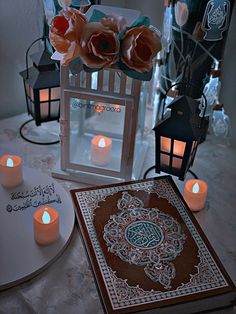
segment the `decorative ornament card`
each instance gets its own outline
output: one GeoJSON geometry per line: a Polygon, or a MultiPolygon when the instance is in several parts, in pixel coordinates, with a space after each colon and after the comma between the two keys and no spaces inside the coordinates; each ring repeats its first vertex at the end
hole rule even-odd
{"type": "Polygon", "coordinates": [[[214,252],[191,212],[187,207],[182,197],[170,176],[159,177],[159,178],[112,185],[88,189],[76,190],[71,191],[76,208],[76,212],[83,238],[105,308],[108,313],[126,313],[159,308],[163,311],[168,308],[167,313],[181,311],[181,313],[189,313],[225,305],[230,305],[236,294],[234,286],[214,252]],[[194,305],[192,311],[190,305],[194,305]]]}

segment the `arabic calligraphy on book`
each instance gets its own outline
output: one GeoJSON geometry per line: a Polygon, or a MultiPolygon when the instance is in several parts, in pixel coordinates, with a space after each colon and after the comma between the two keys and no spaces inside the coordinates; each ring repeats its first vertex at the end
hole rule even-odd
{"type": "Polygon", "coordinates": [[[61,198],[59,194],[55,193],[55,188],[54,183],[43,186],[39,185],[38,185],[29,190],[11,193],[11,200],[17,200],[17,204],[7,204],[6,209],[6,211],[10,213],[13,212],[22,211],[28,208],[33,207],[35,208],[44,205],[54,203],[62,203],[61,198]]]}

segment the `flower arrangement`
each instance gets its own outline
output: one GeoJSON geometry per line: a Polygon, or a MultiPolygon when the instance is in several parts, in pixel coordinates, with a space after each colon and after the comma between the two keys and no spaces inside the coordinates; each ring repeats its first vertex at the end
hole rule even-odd
{"type": "Polygon", "coordinates": [[[161,49],[161,40],[159,35],[153,29],[149,28],[150,22],[149,17],[140,16],[131,26],[127,26],[126,20],[121,16],[113,15],[107,16],[98,10],[94,10],[89,22],[85,15],[78,10],[67,6],[62,9],[52,20],[49,34],[50,42],[57,52],[62,53],[62,64],[69,64],[73,59],[73,62],[82,62],[85,71],[97,71],[106,67],[117,66],[127,75],[133,78],[143,80],[150,80],[152,76],[152,60],[161,49]]]}

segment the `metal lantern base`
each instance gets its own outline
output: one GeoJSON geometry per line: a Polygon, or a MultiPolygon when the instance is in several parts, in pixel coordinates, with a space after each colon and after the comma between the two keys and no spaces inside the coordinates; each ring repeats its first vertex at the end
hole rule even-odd
{"type": "MultiPolygon", "coordinates": [[[[49,145],[58,144],[60,142],[59,138],[59,134],[57,137],[58,139],[50,141],[38,141],[31,138],[27,135],[27,137],[24,133],[24,127],[29,124],[33,121],[34,121],[33,117],[32,119],[28,120],[21,125],[19,129],[20,136],[26,141],[33,144],[42,145],[49,145]]],[[[48,134],[46,134],[47,136],[48,138],[48,134]]],[[[41,139],[41,136],[40,137],[41,139]]]]}
{"type": "Polygon", "coordinates": [[[148,141],[142,141],[142,143],[136,143],[134,160],[133,167],[133,171],[129,178],[114,177],[110,176],[100,175],[96,173],[78,171],[70,169],[71,170],[62,170],[61,167],[60,160],[56,165],[52,172],[52,177],[65,180],[84,183],[88,184],[97,185],[107,184],[118,183],[124,182],[128,180],[136,180],[141,178],[143,171],[143,166],[149,145],[148,141]]]}

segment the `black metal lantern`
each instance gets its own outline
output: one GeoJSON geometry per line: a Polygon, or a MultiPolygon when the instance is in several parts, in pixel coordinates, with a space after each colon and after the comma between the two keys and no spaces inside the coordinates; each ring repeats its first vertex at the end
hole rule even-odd
{"type": "Polygon", "coordinates": [[[28,114],[32,116],[37,126],[42,125],[40,123],[55,120],[59,120],[60,89],[60,74],[59,69],[55,61],[51,59],[51,55],[47,49],[45,44],[44,50],[31,56],[33,62],[33,66],[29,68],[28,65],[28,55],[29,51],[33,44],[40,40],[44,40],[46,43],[46,39],[43,37],[36,40],[31,44],[26,53],[26,70],[19,73],[23,78],[25,91],[28,114]]]}
{"type": "Polygon", "coordinates": [[[198,101],[186,95],[182,95],[175,98],[168,107],[169,109],[166,115],[162,120],[158,122],[154,128],[156,140],[156,161],[155,170],[158,174],[161,171],[177,176],[180,180],[184,180],[186,173],[192,165],[194,160],[198,145],[202,134],[205,130],[207,126],[207,121],[203,118],[199,117],[198,101]]]}

